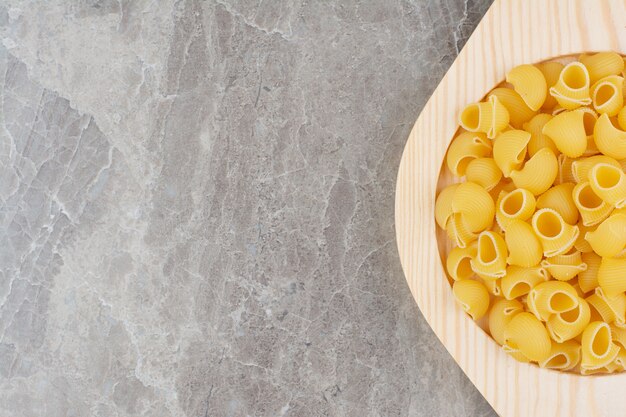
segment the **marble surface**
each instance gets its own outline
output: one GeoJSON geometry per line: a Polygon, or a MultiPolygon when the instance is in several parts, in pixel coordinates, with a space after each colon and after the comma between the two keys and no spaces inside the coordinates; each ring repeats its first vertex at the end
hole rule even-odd
{"type": "Polygon", "coordinates": [[[0,417],[116,416],[493,416],[493,411],[458,368],[424,322],[405,284],[395,247],[393,217],[395,176],[405,139],[422,106],[489,5],[490,0],[394,0],[338,1],[265,0],[153,1],[144,0],[4,1],[0,10],[0,417]]]}

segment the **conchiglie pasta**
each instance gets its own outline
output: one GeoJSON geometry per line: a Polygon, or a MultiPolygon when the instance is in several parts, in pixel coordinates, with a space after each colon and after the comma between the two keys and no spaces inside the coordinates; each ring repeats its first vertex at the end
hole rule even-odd
{"type": "Polygon", "coordinates": [[[520,188],[518,188],[508,193],[501,193],[496,203],[496,219],[498,223],[503,230],[506,230],[508,224],[515,219],[524,221],[530,219],[535,211],[536,205],[536,200],[534,196],[531,192],[520,188]]]}
{"type": "Polygon", "coordinates": [[[554,314],[564,313],[577,307],[579,302],[579,297],[573,286],[565,282],[555,281],[546,281],[535,286],[529,293],[527,300],[529,310],[535,314],[539,320],[546,321],[554,314]]]}
{"type": "Polygon", "coordinates": [[[479,282],[472,280],[463,280],[459,281],[455,281],[453,285],[453,292],[456,299],[462,307],[464,311],[468,314],[475,320],[481,318],[488,311],[490,298],[488,292],[484,285],[479,282]]]}
{"type": "Polygon", "coordinates": [[[608,296],[602,288],[603,287],[597,287],[595,290],[595,294],[605,303],[607,308],[611,310],[612,316],[612,321],[618,326],[624,326],[626,319],[626,294],[622,293],[619,293],[615,295],[608,296]]]}
{"type": "Polygon", "coordinates": [[[584,226],[590,226],[597,225],[609,216],[613,208],[613,207],[600,198],[593,190],[588,181],[577,184],[574,188],[572,194],[573,200],[579,211],[584,226]]]}
{"type": "Polygon", "coordinates": [[[605,202],[613,207],[620,208],[626,206],[626,176],[620,167],[616,167],[610,164],[602,163],[598,163],[593,167],[589,173],[589,183],[595,194],[599,196],[605,202]]]}
{"type": "Polygon", "coordinates": [[[551,347],[551,341],[547,330],[543,324],[535,317],[531,313],[523,312],[515,315],[505,326],[504,336],[505,340],[504,348],[506,352],[513,353],[518,352],[533,361],[543,361],[550,355],[551,347]]]}
{"type": "Polygon", "coordinates": [[[565,111],[555,116],[546,123],[542,129],[542,133],[551,139],[559,151],[568,157],[573,158],[581,157],[587,148],[587,135],[584,123],[584,112],[577,110],[573,111],[565,111]]]}
{"type": "MultiPolygon", "coordinates": [[[[558,82],[561,72],[565,66],[558,62],[545,62],[543,63],[536,64],[536,66],[543,74],[547,84],[548,90],[552,87],[558,82]]],[[[556,99],[550,94],[548,94],[544,102],[542,109],[547,110],[552,110],[557,104],[556,99]]]]}
{"type": "Polygon", "coordinates": [[[558,164],[557,159],[553,152],[548,148],[544,148],[540,150],[526,162],[521,170],[515,170],[511,172],[510,176],[514,183],[517,187],[526,189],[535,195],[541,194],[548,190],[555,180],[558,174],[558,164]]]}
{"type": "Polygon", "coordinates": [[[494,340],[500,345],[504,345],[505,342],[504,333],[506,325],[512,320],[515,315],[524,311],[523,306],[518,300],[512,300],[500,299],[494,303],[489,313],[488,322],[489,331],[494,340]]]}
{"type": "Polygon", "coordinates": [[[601,114],[607,114],[610,116],[616,116],[622,108],[624,103],[623,92],[623,88],[624,78],[616,75],[611,75],[597,81],[591,88],[592,102],[594,109],[601,114]]]}
{"type": "Polygon", "coordinates": [[[551,120],[553,116],[543,113],[539,113],[527,122],[523,124],[523,129],[531,134],[531,137],[527,146],[527,151],[530,156],[532,156],[542,148],[546,147],[551,149],[556,154],[558,153],[558,149],[552,140],[547,136],[543,134],[543,128],[547,122],[551,120]]]}
{"type": "Polygon", "coordinates": [[[610,216],[605,220],[593,231],[587,233],[585,238],[590,244],[594,252],[603,257],[614,257],[623,252],[626,247],[626,214],[617,213],[610,216]]]}
{"type": "Polygon", "coordinates": [[[534,266],[540,263],[543,255],[543,252],[540,240],[534,233],[532,226],[521,220],[515,219],[508,223],[505,236],[505,240],[508,250],[508,254],[507,264],[525,267],[529,267],[534,266]]]}
{"type": "Polygon", "coordinates": [[[442,190],[439,194],[436,199],[435,206],[435,219],[440,228],[445,229],[449,219],[453,213],[452,207],[452,203],[456,189],[458,188],[459,184],[452,184],[442,190]]]}
{"type": "Polygon", "coordinates": [[[559,255],[567,252],[572,248],[579,234],[579,228],[575,225],[571,225],[565,222],[560,214],[554,210],[547,208],[538,210],[532,217],[532,225],[535,232],[542,244],[544,256],[549,257],[559,255]]]}
{"type": "Polygon", "coordinates": [[[521,168],[526,154],[527,146],[531,136],[528,132],[521,130],[509,130],[498,135],[494,141],[493,150],[493,158],[505,177],[509,177],[512,171],[521,168]]]}
{"type": "Polygon", "coordinates": [[[607,296],[612,297],[617,295],[626,291],[626,275],[624,272],[626,269],[626,259],[610,258],[602,258],[602,260],[597,274],[597,278],[599,285],[607,296]]]}
{"type": "Polygon", "coordinates": [[[488,95],[495,95],[507,110],[509,114],[509,123],[516,129],[521,129],[524,123],[531,119],[537,112],[530,109],[519,94],[515,90],[508,88],[500,87],[492,90],[488,95]]]}
{"type": "Polygon", "coordinates": [[[587,302],[583,298],[578,298],[578,303],[576,307],[567,311],[551,315],[547,322],[546,326],[551,337],[555,342],[562,343],[572,339],[581,334],[590,322],[590,308],[587,302]]]}
{"type": "Polygon", "coordinates": [[[460,119],[460,125],[466,130],[470,132],[481,132],[486,133],[488,138],[493,139],[496,135],[507,127],[509,122],[509,116],[508,112],[504,106],[499,100],[497,96],[489,96],[486,102],[474,103],[469,105],[461,112],[460,119]]]}
{"type": "Polygon", "coordinates": [[[621,55],[614,52],[600,52],[595,54],[584,54],[579,57],[580,62],[587,68],[589,74],[590,82],[593,83],[602,78],[612,75],[619,75],[624,69],[624,60],[621,55]]]}
{"type": "Polygon", "coordinates": [[[562,183],[551,188],[537,198],[537,208],[551,208],[559,213],[567,223],[574,224],[578,222],[579,212],[573,200],[572,194],[575,184],[573,183],[562,183]]]}
{"type": "Polygon", "coordinates": [[[446,158],[448,167],[453,174],[458,177],[464,176],[467,166],[472,160],[490,155],[492,147],[490,142],[483,133],[473,132],[462,132],[453,140],[448,150],[446,158]]]}
{"type": "Polygon", "coordinates": [[[615,320],[615,314],[612,308],[608,304],[605,298],[599,296],[595,290],[594,293],[585,298],[589,305],[591,310],[591,321],[603,321],[607,323],[613,323],[615,320]]]}
{"type": "Polygon", "coordinates": [[[541,262],[541,266],[547,270],[554,279],[561,281],[568,281],[572,279],[581,272],[587,270],[587,265],[583,262],[581,252],[575,251],[569,253],[547,258],[541,262]]]}
{"type": "Polygon", "coordinates": [[[508,254],[507,247],[504,238],[498,234],[491,231],[485,231],[478,236],[477,247],[477,254],[475,258],[471,260],[472,269],[478,274],[483,277],[489,277],[496,279],[505,276],[506,272],[506,262],[508,254]]]}
{"type": "Polygon", "coordinates": [[[595,125],[594,134],[595,144],[602,153],[616,159],[626,159],[626,131],[622,130],[615,126],[607,114],[602,114],[598,119],[595,125]]]}
{"type": "Polygon", "coordinates": [[[467,165],[466,174],[467,181],[475,183],[479,185],[488,191],[494,188],[500,181],[502,177],[502,173],[495,162],[494,158],[475,158],[467,165]]]}
{"type": "Polygon", "coordinates": [[[545,78],[541,71],[536,67],[532,65],[520,65],[513,68],[506,76],[506,81],[510,83],[514,86],[514,90],[519,94],[530,109],[535,111],[540,109],[546,99],[547,93],[547,83],[545,78]]]}
{"type": "Polygon", "coordinates": [[[473,276],[474,272],[472,271],[470,262],[476,255],[477,249],[475,244],[464,248],[456,247],[452,249],[448,255],[446,262],[446,268],[451,278],[455,281],[467,279],[473,276]]]}
{"type": "Polygon", "coordinates": [[[542,267],[529,267],[509,266],[507,269],[506,274],[501,280],[501,286],[502,294],[506,299],[511,300],[521,297],[527,294],[537,285],[543,282],[546,282],[548,278],[547,273],[542,267]]]}
{"type": "Polygon", "coordinates": [[[578,342],[572,340],[562,343],[552,343],[550,354],[543,360],[539,362],[539,366],[543,368],[553,369],[563,371],[571,370],[577,366],[581,359],[581,348],[578,342]]]}
{"type": "Polygon", "coordinates": [[[593,252],[581,253],[581,259],[587,266],[586,270],[579,272],[578,277],[578,284],[582,291],[587,293],[595,289],[599,285],[597,278],[598,272],[602,258],[593,252]]]}
{"type": "Polygon", "coordinates": [[[619,327],[614,325],[610,325],[611,332],[612,334],[613,342],[619,345],[622,349],[626,349],[626,328],[619,327]]]}
{"type": "Polygon", "coordinates": [[[470,231],[475,232],[479,232],[492,226],[495,212],[495,206],[493,200],[487,191],[477,184],[466,182],[460,184],[455,191],[452,202],[452,212],[461,214],[464,221],[470,231]]]}
{"type": "Polygon", "coordinates": [[[550,90],[550,94],[554,97],[560,106],[568,110],[572,110],[581,106],[585,106],[591,104],[590,89],[590,78],[587,68],[582,64],[578,62],[572,62],[564,67],[560,74],[558,81],[550,90]]]}
{"type": "Polygon", "coordinates": [[[610,328],[607,323],[599,322],[591,322],[582,334],[581,346],[582,356],[581,363],[581,367],[592,370],[605,366],[612,362],[617,355],[619,350],[618,346],[613,343],[610,328]]]}
{"type": "Polygon", "coordinates": [[[581,158],[573,161],[571,167],[574,178],[577,183],[588,181],[590,172],[593,167],[598,164],[601,163],[609,164],[621,169],[620,163],[614,159],[605,155],[596,155],[585,158],[581,158]]]}

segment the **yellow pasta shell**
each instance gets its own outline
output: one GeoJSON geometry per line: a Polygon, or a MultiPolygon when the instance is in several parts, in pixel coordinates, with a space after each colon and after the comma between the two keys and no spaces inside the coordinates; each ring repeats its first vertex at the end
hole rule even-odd
{"type": "Polygon", "coordinates": [[[546,123],[543,128],[542,133],[547,136],[552,140],[559,151],[571,158],[576,158],[583,155],[587,147],[587,136],[584,123],[584,112],[576,110],[572,111],[565,111],[555,116],[546,123]]]}
{"type": "Polygon", "coordinates": [[[467,167],[470,162],[475,159],[490,155],[492,147],[490,142],[484,133],[474,132],[463,132],[454,138],[448,150],[446,158],[447,165],[450,170],[455,176],[460,177],[464,176],[467,167]]]}
{"type": "Polygon", "coordinates": [[[453,215],[452,206],[452,201],[454,197],[454,194],[459,184],[452,184],[442,190],[439,194],[436,199],[435,206],[435,218],[436,222],[440,228],[445,229],[449,218],[453,215]]]}
{"type": "Polygon", "coordinates": [[[538,238],[534,233],[532,226],[521,220],[515,219],[508,223],[506,231],[505,238],[509,254],[507,261],[508,265],[515,265],[523,267],[529,267],[537,265],[541,261],[543,254],[541,243],[538,238]]]}
{"type": "Polygon", "coordinates": [[[587,233],[585,238],[590,244],[594,251],[601,257],[614,257],[622,252],[626,247],[626,214],[617,213],[610,216],[606,219],[593,231],[587,233]]]}
{"type": "Polygon", "coordinates": [[[477,281],[471,280],[462,280],[460,281],[455,281],[453,285],[453,293],[456,299],[462,307],[464,311],[472,317],[472,319],[476,320],[484,316],[488,309],[490,297],[488,292],[484,285],[477,281]]]}
{"type": "Polygon", "coordinates": [[[607,323],[595,321],[589,324],[582,334],[581,347],[582,356],[581,361],[581,367],[588,369],[596,369],[607,365],[614,360],[617,355],[619,350],[618,346],[614,344],[612,340],[611,329],[607,323]]]}
{"type": "MultiPolygon", "coordinates": [[[[550,88],[554,86],[558,82],[561,72],[564,67],[564,65],[558,62],[548,62],[540,63],[535,65],[542,73],[546,79],[547,87],[550,88]]],[[[552,95],[548,94],[541,109],[547,110],[551,110],[557,105],[557,101],[552,95]]]]}
{"type": "Polygon", "coordinates": [[[571,166],[572,172],[574,178],[577,183],[582,182],[588,181],[590,172],[593,167],[598,164],[601,163],[609,164],[621,169],[620,163],[613,158],[605,155],[596,155],[585,158],[581,158],[573,161],[571,166]]]}
{"type": "Polygon", "coordinates": [[[549,272],[551,276],[560,281],[568,281],[572,279],[582,271],[587,270],[587,265],[582,260],[581,252],[575,251],[570,253],[549,257],[541,262],[541,266],[549,272]]]}
{"type": "Polygon", "coordinates": [[[544,255],[548,257],[559,255],[567,252],[572,248],[579,234],[579,230],[577,225],[571,225],[565,222],[560,214],[552,209],[547,208],[538,210],[532,217],[532,225],[535,233],[539,238],[542,244],[544,255]]]}
{"type": "Polygon", "coordinates": [[[549,333],[552,339],[557,342],[560,343],[570,340],[581,334],[590,322],[590,308],[587,302],[583,298],[578,298],[578,306],[570,310],[552,315],[548,320],[546,326],[549,333]]]}
{"type": "Polygon", "coordinates": [[[504,347],[506,352],[519,352],[531,360],[536,361],[543,361],[549,356],[551,349],[551,342],[548,332],[543,324],[535,317],[531,313],[523,312],[514,316],[505,327],[505,342],[504,347]]]}
{"type": "Polygon", "coordinates": [[[600,198],[593,190],[588,181],[577,184],[574,188],[572,194],[573,200],[579,211],[584,226],[591,226],[596,225],[608,217],[611,212],[613,207],[600,198]]]}
{"type": "Polygon", "coordinates": [[[607,323],[613,323],[615,320],[615,314],[613,310],[608,304],[605,298],[599,296],[594,289],[594,293],[585,298],[590,306],[591,312],[591,321],[603,321],[607,323]]]}
{"type": "Polygon", "coordinates": [[[579,297],[574,287],[567,282],[555,281],[546,281],[535,286],[530,292],[527,299],[529,309],[542,321],[546,321],[554,314],[563,313],[577,307],[579,302],[579,297]]]}
{"type": "Polygon", "coordinates": [[[461,214],[464,222],[470,231],[475,232],[479,232],[488,228],[492,225],[495,213],[495,205],[493,200],[487,191],[479,185],[471,182],[466,182],[460,184],[456,189],[452,201],[452,212],[461,214]]]}
{"type": "Polygon", "coordinates": [[[614,297],[626,291],[626,274],[623,272],[626,271],[626,259],[608,258],[602,258],[600,266],[598,270],[597,279],[600,286],[608,297],[614,297]]]}
{"type": "Polygon", "coordinates": [[[543,368],[553,369],[563,371],[571,370],[577,366],[581,359],[581,348],[579,343],[572,340],[570,340],[563,343],[552,343],[551,351],[547,358],[540,362],[539,361],[539,366],[543,368]]]}
{"type": "Polygon", "coordinates": [[[553,187],[538,197],[536,205],[538,209],[547,208],[551,208],[559,213],[567,223],[574,224],[578,222],[579,212],[573,200],[572,194],[575,184],[573,183],[564,183],[553,187]]]}
{"type": "Polygon", "coordinates": [[[476,256],[477,249],[475,244],[465,247],[467,248],[454,247],[449,253],[446,260],[446,268],[450,276],[455,281],[471,278],[474,274],[471,268],[470,260],[476,256]]]}
{"type": "Polygon", "coordinates": [[[518,169],[522,166],[526,153],[526,148],[531,136],[528,132],[521,130],[509,130],[497,136],[494,142],[493,149],[493,158],[505,177],[508,177],[513,170],[518,169]]]}
{"type": "Polygon", "coordinates": [[[568,110],[572,110],[581,106],[585,106],[591,104],[590,89],[590,80],[587,68],[579,62],[572,62],[564,67],[556,84],[549,90],[551,95],[555,98],[560,106],[568,110]]]}
{"type": "Polygon", "coordinates": [[[612,121],[607,114],[602,114],[598,119],[595,125],[594,132],[594,139],[597,147],[602,153],[618,160],[626,158],[626,131],[620,129],[613,125],[612,121]]]}
{"type": "Polygon", "coordinates": [[[537,112],[530,109],[519,94],[515,90],[508,88],[500,87],[492,90],[488,95],[495,95],[507,110],[509,114],[509,124],[516,129],[521,129],[523,124],[537,114],[537,112]]]}
{"type": "Polygon", "coordinates": [[[623,90],[624,78],[616,75],[611,75],[597,81],[591,88],[592,102],[594,108],[598,113],[602,114],[606,113],[610,116],[616,116],[622,108],[624,104],[623,90]]]}
{"type": "Polygon", "coordinates": [[[597,278],[598,272],[602,258],[594,252],[588,252],[586,253],[582,253],[581,258],[583,262],[587,265],[587,270],[581,271],[578,275],[578,283],[582,291],[587,293],[595,289],[599,285],[597,278]]]}
{"type": "Polygon", "coordinates": [[[494,303],[489,312],[488,321],[489,331],[492,337],[498,344],[503,345],[505,342],[504,335],[505,327],[512,319],[517,314],[523,312],[523,306],[518,300],[512,300],[500,299],[494,303]]]}
{"type": "Polygon", "coordinates": [[[542,148],[526,162],[521,170],[516,170],[511,172],[510,176],[514,183],[517,187],[526,189],[535,195],[541,194],[548,190],[558,176],[558,162],[556,157],[552,151],[548,148],[542,148]]]}
{"type": "Polygon", "coordinates": [[[466,174],[467,181],[475,183],[479,185],[489,192],[493,188],[498,184],[502,177],[502,173],[493,158],[475,158],[467,165],[466,174]]]}
{"type": "Polygon", "coordinates": [[[539,283],[547,281],[548,277],[547,273],[542,267],[529,267],[509,266],[507,269],[506,274],[501,280],[501,286],[502,294],[506,299],[511,300],[526,295],[539,283]]]}
{"type": "Polygon", "coordinates": [[[595,164],[589,173],[589,180],[590,186],[596,195],[608,204],[616,208],[620,208],[626,206],[626,176],[620,167],[616,167],[610,164],[604,163],[595,164]]]}
{"type": "Polygon", "coordinates": [[[615,343],[621,346],[621,348],[626,349],[626,328],[616,326],[613,324],[611,325],[610,325],[613,341],[615,343]]]}
{"type": "Polygon", "coordinates": [[[619,293],[613,296],[608,296],[604,290],[600,287],[595,288],[595,294],[603,301],[606,306],[612,313],[612,321],[618,326],[624,326],[626,323],[626,294],[622,293],[619,293]]]}
{"type": "Polygon", "coordinates": [[[533,194],[529,191],[522,188],[518,188],[508,193],[501,193],[496,203],[496,218],[497,222],[502,229],[506,230],[508,223],[516,219],[522,220],[524,221],[530,219],[535,211],[536,205],[536,200],[533,194]]]}
{"type": "Polygon", "coordinates": [[[550,148],[555,154],[559,153],[558,149],[552,140],[547,136],[543,134],[543,128],[548,121],[552,119],[553,116],[543,113],[539,113],[527,122],[523,124],[523,129],[531,134],[531,137],[527,146],[527,151],[530,156],[532,156],[539,151],[539,149],[546,147],[550,148]]]}
{"type": "Polygon", "coordinates": [[[499,100],[497,96],[493,95],[488,97],[487,102],[475,103],[471,104],[465,107],[460,116],[460,125],[466,130],[470,132],[481,132],[486,133],[488,138],[493,139],[500,132],[508,126],[509,120],[509,113],[499,100]]]}
{"type": "Polygon", "coordinates": [[[536,67],[532,65],[520,65],[513,68],[506,76],[506,81],[512,84],[516,90],[530,109],[536,111],[540,109],[546,99],[547,93],[547,83],[545,78],[541,71],[536,67]]]}
{"type": "Polygon", "coordinates": [[[481,276],[495,279],[503,277],[506,273],[506,261],[508,254],[506,244],[502,236],[492,231],[484,231],[478,236],[477,247],[477,254],[475,258],[471,260],[472,269],[481,276]]]}
{"type": "Polygon", "coordinates": [[[612,75],[619,75],[624,69],[624,60],[620,54],[613,52],[601,52],[594,54],[584,54],[579,57],[579,61],[588,69],[591,84],[602,78],[612,75]]]}

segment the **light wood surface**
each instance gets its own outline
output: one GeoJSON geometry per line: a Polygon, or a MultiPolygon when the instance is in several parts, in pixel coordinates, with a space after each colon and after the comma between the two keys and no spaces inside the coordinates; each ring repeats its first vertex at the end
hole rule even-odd
{"type": "Polygon", "coordinates": [[[446,254],[445,233],[439,233],[439,244],[434,216],[434,204],[436,192],[451,181],[445,174],[440,177],[440,169],[447,148],[457,128],[458,115],[464,105],[481,99],[486,93],[504,79],[506,72],[516,65],[537,62],[585,51],[612,50],[626,54],[626,0],[496,0],[471,37],[421,113],[409,136],[400,165],[397,182],[395,208],[397,242],[402,265],[411,291],[423,315],[447,349],[481,393],[501,416],[578,416],[582,417],[613,416],[626,416],[626,373],[602,376],[582,376],[542,369],[534,365],[520,363],[511,358],[475,323],[456,304],[441,262],[440,253],[446,254]]]}

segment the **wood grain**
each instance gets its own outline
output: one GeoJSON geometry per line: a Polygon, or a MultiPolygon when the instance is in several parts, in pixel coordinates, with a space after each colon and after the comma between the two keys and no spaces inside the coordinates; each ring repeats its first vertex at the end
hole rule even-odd
{"type": "Polygon", "coordinates": [[[534,365],[520,363],[506,355],[498,345],[456,305],[439,254],[447,252],[445,241],[438,240],[434,216],[434,203],[437,190],[452,181],[447,175],[440,176],[440,169],[447,148],[457,128],[458,115],[464,105],[480,99],[503,79],[507,71],[518,64],[539,62],[556,57],[584,52],[611,50],[626,54],[626,0],[496,0],[476,29],[425,107],[410,133],[400,164],[396,189],[395,214],[397,241],[401,262],[412,294],[428,323],[469,378],[498,413],[502,416],[569,416],[592,417],[626,416],[626,373],[600,376],[583,376],[542,369],[534,365]]]}

